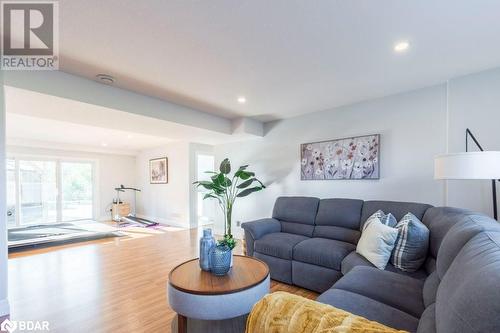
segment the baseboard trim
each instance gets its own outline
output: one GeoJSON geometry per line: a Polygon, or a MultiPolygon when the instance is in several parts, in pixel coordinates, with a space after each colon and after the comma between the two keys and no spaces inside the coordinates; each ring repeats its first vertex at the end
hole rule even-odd
{"type": "Polygon", "coordinates": [[[4,300],[0,300],[0,317],[4,316],[9,315],[10,311],[10,307],[9,304],[8,299],[2,299],[4,300]]]}

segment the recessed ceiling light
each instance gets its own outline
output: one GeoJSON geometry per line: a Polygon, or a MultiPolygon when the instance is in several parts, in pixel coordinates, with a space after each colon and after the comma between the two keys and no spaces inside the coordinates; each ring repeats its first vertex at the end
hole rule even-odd
{"type": "Polygon", "coordinates": [[[97,74],[96,77],[98,81],[104,84],[110,85],[114,83],[115,81],[114,77],[110,76],[112,75],[104,74],[97,74]]]}
{"type": "Polygon", "coordinates": [[[242,104],[246,103],[246,98],[243,96],[239,96],[237,99],[238,103],[242,104]]]}
{"type": "Polygon", "coordinates": [[[396,43],[394,47],[394,51],[398,52],[402,52],[406,51],[409,47],[410,45],[408,41],[403,41],[396,43]]]}
{"type": "Polygon", "coordinates": [[[127,135],[128,140],[129,139],[132,139],[133,137],[133,136],[129,134],[130,135],[127,135]]]}
{"type": "Polygon", "coordinates": [[[102,144],[101,142],[101,146],[106,147],[108,146],[108,143],[103,142],[102,144]]]}

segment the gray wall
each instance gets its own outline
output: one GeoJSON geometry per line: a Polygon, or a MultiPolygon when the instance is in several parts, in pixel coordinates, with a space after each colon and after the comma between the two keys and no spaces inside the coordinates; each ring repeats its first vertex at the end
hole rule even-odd
{"type": "Polygon", "coordinates": [[[250,164],[260,178],[270,184],[266,190],[246,198],[236,204],[234,220],[248,220],[270,215],[275,198],[280,195],[307,195],[321,197],[346,197],[366,199],[403,200],[429,203],[435,205],[447,205],[463,207],[491,214],[491,192],[488,181],[450,181],[447,189],[443,180],[434,180],[433,175],[434,156],[448,151],[453,152],[464,151],[464,132],[468,125],[489,150],[500,149],[500,133],[497,129],[500,119],[500,68],[454,79],[444,84],[406,93],[315,113],[267,124],[265,138],[242,143],[219,145],[215,148],[217,161],[229,156],[233,164],[250,164]],[[302,143],[375,133],[381,133],[381,179],[372,181],[364,180],[300,181],[300,158],[299,145],[302,143]]]}

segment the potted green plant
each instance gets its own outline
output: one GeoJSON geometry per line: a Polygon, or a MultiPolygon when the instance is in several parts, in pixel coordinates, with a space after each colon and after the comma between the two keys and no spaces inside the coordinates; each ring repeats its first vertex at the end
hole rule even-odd
{"type": "Polygon", "coordinates": [[[236,245],[236,241],[233,237],[231,230],[232,222],[232,213],[236,199],[248,196],[252,193],[259,191],[265,188],[264,184],[255,177],[255,173],[247,170],[248,165],[240,166],[232,176],[230,176],[231,170],[231,165],[229,159],[225,158],[221,163],[219,168],[219,172],[206,171],[212,175],[209,180],[197,181],[193,183],[198,187],[201,186],[210,191],[204,195],[203,199],[213,199],[217,201],[224,215],[224,234],[223,239],[218,241],[218,245],[225,245],[232,250],[236,245]]]}

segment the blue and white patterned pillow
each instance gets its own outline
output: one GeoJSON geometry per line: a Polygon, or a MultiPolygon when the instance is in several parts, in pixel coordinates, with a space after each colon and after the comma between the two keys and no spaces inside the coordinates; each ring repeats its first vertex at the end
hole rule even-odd
{"type": "Polygon", "coordinates": [[[397,223],[396,228],[400,231],[393,250],[390,261],[392,265],[406,272],[413,272],[418,270],[424,262],[427,256],[430,231],[415,215],[408,213],[397,223]]]}
{"type": "Polygon", "coordinates": [[[392,227],[394,227],[397,225],[397,221],[395,217],[390,213],[386,214],[381,210],[378,210],[367,219],[362,228],[362,231],[364,231],[368,225],[372,222],[377,219],[379,219],[382,224],[392,227]]]}

